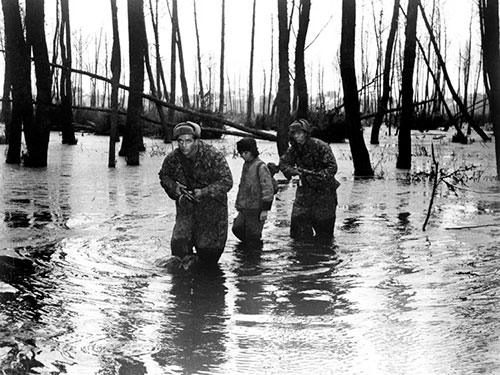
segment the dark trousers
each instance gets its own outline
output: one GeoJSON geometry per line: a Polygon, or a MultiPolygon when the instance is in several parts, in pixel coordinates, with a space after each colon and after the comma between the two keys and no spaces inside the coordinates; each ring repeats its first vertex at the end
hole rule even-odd
{"type": "Polygon", "coordinates": [[[242,210],[244,211],[239,211],[237,216],[233,223],[232,230],[234,234],[240,241],[245,242],[256,242],[261,241],[262,232],[264,224],[264,221],[260,221],[260,210],[242,210]]]}

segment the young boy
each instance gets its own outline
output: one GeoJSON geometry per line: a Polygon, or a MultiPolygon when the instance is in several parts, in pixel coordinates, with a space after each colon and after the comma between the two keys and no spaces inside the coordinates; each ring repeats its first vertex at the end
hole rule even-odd
{"type": "Polygon", "coordinates": [[[255,139],[250,137],[246,137],[237,142],[237,149],[239,154],[245,161],[243,167],[235,206],[238,212],[237,216],[233,223],[232,230],[235,236],[243,242],[260,242],[263,228],[268,212],[271,208],[274,195],[273,179],[267,166],[260,158],[255,139]]]}

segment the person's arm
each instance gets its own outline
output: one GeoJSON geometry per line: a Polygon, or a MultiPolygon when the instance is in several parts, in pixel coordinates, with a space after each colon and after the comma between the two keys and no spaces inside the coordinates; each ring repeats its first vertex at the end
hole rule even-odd
{"type": "Polygon", "coordinates": [[[174,158],[172,154],[169,154],[164,160],[161,168],[159,172],[160,183],[163,188],[167,194],[171,199],[176,200],[181,196],[181,192],[178,183],[174,180],[173,175],[174,166],[172,165],[175,163],[174,158]]]}
{"type": "Polygon", "coordinates": [[[288,149],[285,154],[282,155],[279,162],[279,168],[285,177],[289,180],[294,176],[300,174],[296,167],[296,160],[295,151],[292,145],[288,149]]]}
{"type": "Polygon", "coordinates": [[[205,197],[209,197],[214,198],[219,197],[225,194],[232,188],[233,184],[233,180],[231,172],[227,162],[223,154],[219,152],[214,152],[209,155],[213,158],[213,163],[212,170],[215,175],[212,183],[200,189],[195,189],[195,194],[197,198],[205,197]]]}
{"type": "Polygon", "coordinates": [[[274,192],[273,181],[271,174],[266,164],[262,162],[261,165],[259,165],[257,170],[260,187],[261,193],[261,200],[260,205],[261,211],[265,211],[267,213],[271,209],[274,196],[274,192]]]}

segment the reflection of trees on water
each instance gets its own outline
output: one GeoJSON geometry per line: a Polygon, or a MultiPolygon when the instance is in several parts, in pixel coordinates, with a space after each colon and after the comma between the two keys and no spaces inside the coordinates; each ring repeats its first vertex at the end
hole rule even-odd
{"type": "Polygon", "coordinates": [[[166,320],[161,325],[158,330],[162,338],[161,349],[151,356],[163,367],[178,366],[183,369],[184,373],[197,373],[210,370],[211,367],[223,363],[226,359],[227,326],[226,295],[225,278],[221,268],[217,267],[212,269],[202,269],[191,276],[187,275],[173,275],[172,280],[172,286],[170,293],[172,300],[170,311],[165,311],[166,320]]]}

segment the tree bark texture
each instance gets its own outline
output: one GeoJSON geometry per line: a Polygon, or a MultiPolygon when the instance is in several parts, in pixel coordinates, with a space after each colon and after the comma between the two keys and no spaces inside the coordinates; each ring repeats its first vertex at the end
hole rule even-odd
{"type": "Polygon", "coordinates": [[[6,162],[10,164],[20,164],[21,160],[21,146],[22,130],[24,127],[25,139],[28,148],[28,152],[32,149],[34,140],[33,132],[34,124],[30,71],[30,53],[24,37],[18,0],[2,0],[2,5],[4,16],[4,21],[6,44],[6,54],[7,64],[11,67],[10,71],[12,75],[8,80],[12,85],[12,114],[9,132],[9,144],[6,162]]]}
{"type": "Polygon", "coordinates": [[[69,10],[68,0],[61,0],[61,16],[60,39],[61,56],[62,64],[65,68],[61,73],[60,89],[61,105],[61,114],[60,118],[62,129],[62,143],[64,144],[75,145],[77,142],[74,131],[72,108],[73,101],[71,75],[72,56],[71,47],[71,34],[69,10]]]}
{"type": "Polygon", "coordinates": [[[397,168],[406,169],[411,169],[411,130],[414,124],[415,120],[413,97],[413,77],[416,54],[416,34],[418,10],[418,6],[419,0],[408,0],[407,19],[405,34],[405,41],[403,62],[402,81],[401,96],[402,94],[402,110],[398,136],[398,147],[397,168]]]}
{"type": "Polygon", "coordinates": [[[119,38],[119,34],[117,10],[116,0],[110,0],[111,6],[112,21],[113,37],[113,41],[111,63],[112,82],[111,97],[110,133],[109,146],[108,167],[112,168],[116,166],[116,143],[119,137],[118,134],[118,88],[121,71],[121,51],[119,38]]]}
{"type": "Polygon", "coordinates": [[[500,63],[500,50],[499,45],[500,41],[499,32],[499,9],[498,0],[480,0],[483,10],[482,15],[484,18],[484,40],[483,51],[490,89],[488,98],[490,107],[490,118],[493,125],[495,140],[496,164],[497,170],[497,179],[500,180],[500,73],[499,69],[500,63]]]}
{"type": "Polygon", "coordinates": [[[290,123],[290,92],[289,69],[289,57],[288,52],[290,32],[288,26],[288,19],[287,0],[278,0],[278,13],[279,35],[278,60],[279,70],[278,91],[276,97],[276,114],[277,136],[277,144],[279,156],[283,155],[286,151],[288,147],[288,127],[290,123]]]}
{"type": "MultiPolygon", "coordinates": [[[[225,69],[224,65],[225,59],[225,0],[222,0],[221,5],[221,38],[220,67],[220,71],[219,78],[220,82],[219,95],[219,112],[220,114],[224,113],[225,102],[224,87],[224,73],[225,69]]],[[[201,83],[201,74],[200,76],[200,85],[201,83]]]]}
{"type": "Polygon", "coordinates": [[[128,100],[126,126],[122,147],[123,153],[126,157],[127,165],[139,165],[139,154],[143,147],[142,136],[142,123],[141,116],[143,108],[142,95],[144,87],[144,67],[145,43],[146,38],[145,31],[143,0],[127,0],[128,16],[129,42],[130,88],[128,100]],[[124,145],[126,150],[123,150],[124,145]]]}
{"type": "Polygon", "coordinates": [[[26,0],[26,32],[28,44],[33,50],[37,93],[34,132],[33,136],[34,140],[32,147],[25,161],[25,165],[29,165],[35,167],[47,167],[48,149],[50,134],[51,122],[50,118],[51,100],[51,89],[52,85],[50,68],[47,45],[45,35],[44,18],[45,20],[44,6],[45,0],[26,0]]]}
{"type": "Polygon", "coordinates": [[[342,24],[340,54],[340,67],[344,96],[346,124],[348,129],[349,141],[354,167],[354,175],[361,177],[373,176],[373,171],[370,162],[369,154],[364,141],[359,111],[360,107],[356,79],[354,54],[355,50],[355,35],[356,3],[354,0],[342,0],[342,24]]]}
{"type": "Polygon", "coordinates": [[[297,104],[296,117],[306,119],[309,117],[308,94],[305,67],[305,45],[309,22],[311,4],[310,0],[300,0],[299,23],[295,52],[295,91],[298,99],[297,104]]]}
{"type": "Polygon", "coordinates": [[[248,90],[247,105],[246,124],[249,125],[251,124],[253,118],[254,106],[254,102],[253,79],[254,52],[255,32],[255,28],[256,6],[256,0],[254,0],[253,3],[252,24],[251,37],[250,62],[249,71],[248,90]]]}

